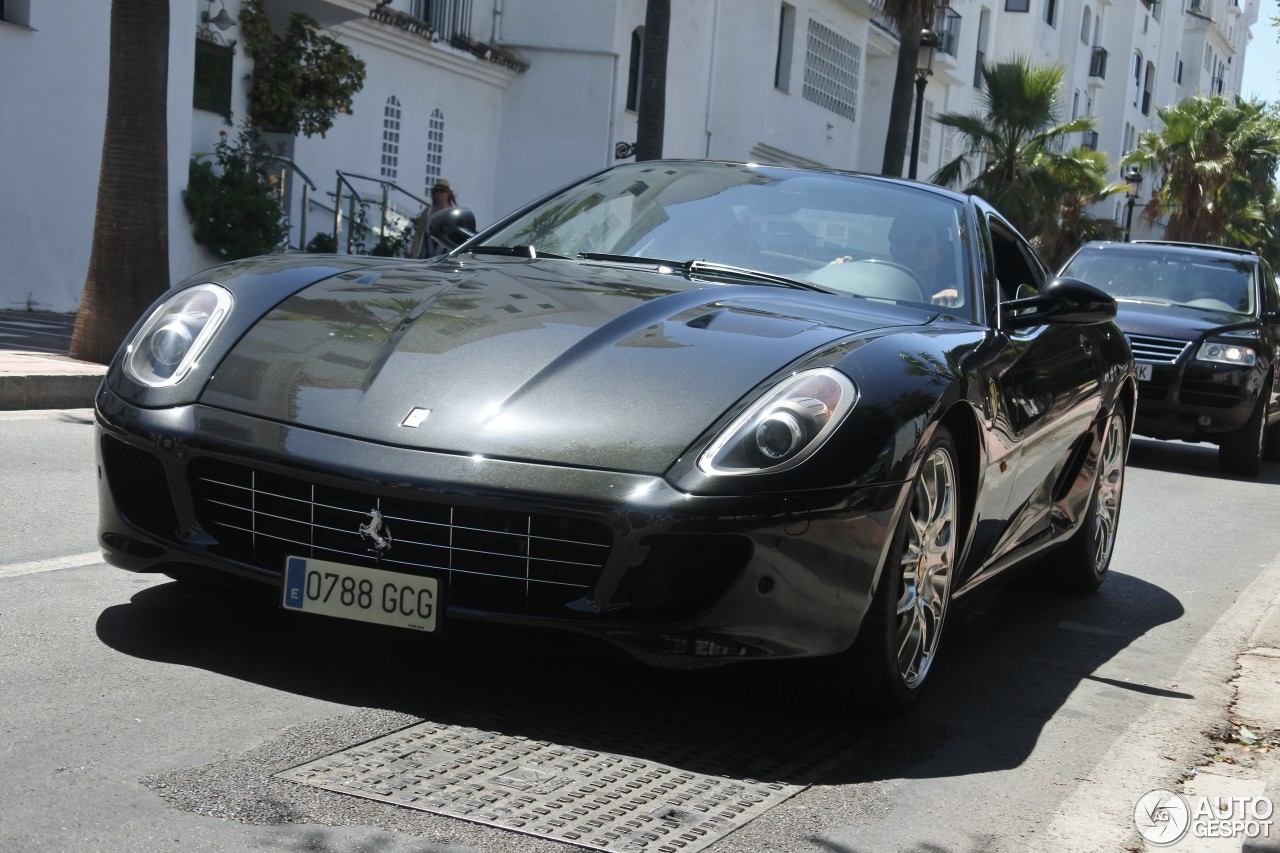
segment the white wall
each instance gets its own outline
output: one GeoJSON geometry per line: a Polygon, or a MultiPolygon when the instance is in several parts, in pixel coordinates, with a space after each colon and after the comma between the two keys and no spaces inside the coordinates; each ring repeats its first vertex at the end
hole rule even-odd
{"type": "Polygon", "coordinates": [[[76,309],[88,265],[107,97],[106,67],[109,48],[109,4],[32,4],[29,30],[0,22],[0,78],[6,82],[0,105],[0,239],[0,308],[32,308],[67,312],[76,309]],[[73,55],[67,46],[77,45],[73,55]]]}

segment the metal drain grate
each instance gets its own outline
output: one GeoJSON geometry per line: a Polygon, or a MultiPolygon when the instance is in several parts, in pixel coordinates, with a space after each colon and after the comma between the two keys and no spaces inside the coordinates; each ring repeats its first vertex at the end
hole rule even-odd
{"type": "MultiPolygon", "coordinates": [[[[604,851],[678,853],[702,850],[806,787],[814,780],[817,767],[831,756],[817,731],[788,735],[771,728],[758,730],[766,739],[744,752],[743,731],[716,731],[723,750],[707,751],[708,740],[700,739],[701,753],[690,757],[695,765],[718,770],[733,768],[734,776],[686,769],[628,755],[557,743],[529,734],[506,734],[487,730],[494,718],[475,720],[476,725],[427,721],[277,774],[277,778],[604,851]],[[769,777],[738,778],[743,772],[772,771],[769,777]]],[[[592,731],[576,731],[574,741],[593,743],[592,731]]],[[[508,723],[517,717],[502,714],[508,723]]],[[[557,728],[565,734],[563,718],[557,728]]]]}

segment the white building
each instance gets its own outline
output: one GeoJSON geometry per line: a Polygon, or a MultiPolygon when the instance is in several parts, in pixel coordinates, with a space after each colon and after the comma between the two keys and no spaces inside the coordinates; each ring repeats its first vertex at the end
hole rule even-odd
{"type": "MultiPolygon", "coordinates": [[[[447,177],[481,225],[583,174],[628,158],[637,131],[636,86],[646,2],[638,0],[264,0],[278,28],[295,10],[309,14],[367,63],[367,78],[350,115],[340,115],[326,137],[298,138],[282,149],[300,172],[287,171],[294,248],[335,227],[334,194],[369,200],[368,223],[378,229],[384,185],[393,224],[416,214],[436,177],[447,177]],[[304,207],[302,174],[315,185],[304,207]]],[[[881,17],[882,0],[672,0],[664,154],[880,171],[896,62],[898,38],[881,17]]],[[[943,42],[925,89],[918,172],[925,179],[956,153],[954,138],[931,120],[940,113],[979,109],[978,65],[1020,55],[1065,66],[1061,118],[1090,113],[1098,119],[1097,136],[1081,140],[1107,152],[1112,165],[1157,121],[1156,108],[1193,94],[1236,94],[1260,0],[951,0],[937,15],[943,42]]],[[[88,265],[106,104],[110,4],[86,0],[49,3],[0,1],[0,75],[8,84],[0,103],[0,260],[0,307],[75,311],[88,265]]],[[[171,267],[175,281],[216,261],[194,242],[181,198],[191,154],[210,151],[222,132],[235,136],[246,105],[245,77],[253,68],[239,41],[239,0],[171,0],[168,117],[171,267]],[[198,64],[203,88],[195,97],[198,64]]]]}

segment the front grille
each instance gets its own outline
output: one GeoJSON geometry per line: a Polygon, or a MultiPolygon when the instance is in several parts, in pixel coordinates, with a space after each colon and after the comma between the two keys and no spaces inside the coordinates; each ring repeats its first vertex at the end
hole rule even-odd
{"type": "Polygon", "coordinates": [[[1189,345],[1188,341],[1167,338],[1126,334],[1136,360],[1160,364],[1174,364],[1186,350],[1189,345]]]}
{"type": "Polygon", "coordinates": [[[108,484],[117,509],[128,521],[140,528],[161,537],[175,536],[178,524],[172,497],[162,463],[154,454],[106,434],[102,436],[101,450],[108,484]]]}
{"type": "Polygon", "coordinates": [[[380,495],[207,459],[193,460],[190,473],[197,515],[205,529],[217,538],[223,555],[281,573],[288,555],[303,556],[440,578],[447,604],[512,612],[551,611],[579,598],[595,584],[608,556],[612,539],[609,528],[598,522],[561,516],[476,508],[380,495]],[[361,538],[360,525],[368,525],[374,508],[381,513],[392,543],[379,560],[369,538],[361,538]]]}

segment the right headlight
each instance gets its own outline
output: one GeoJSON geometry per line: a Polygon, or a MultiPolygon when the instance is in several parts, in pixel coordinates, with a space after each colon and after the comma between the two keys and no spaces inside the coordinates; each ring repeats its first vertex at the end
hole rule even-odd
{"type": "Polygon", "coordinates": [[[819,448],[857,401],[857,392],[852,382],[840,372],[830,368],[817,368],[793,374],[777,384],[724,430],[699,458],[698,467],[706,473],[716,475],[738,475],[779,471],[796,466],[819,448]]]}
{"type": "Polygon", "coordinates": [[[1256,363],[1256,353],[1252,348],[1231,343],[1207,341],[1201,345],[1195,358],[1202,361],[1238,366],[1251,367],[1256,363]]]}
{"type": "Polygon", "coordinates": [[[190,372],[231,310],[234,300],[230,291],[216,284],[203,284],[180,291],[160,305],[128,344],[124,362],[125,371],[131,378],[148,387],[161,388],[177,384],[190,372]]]}

